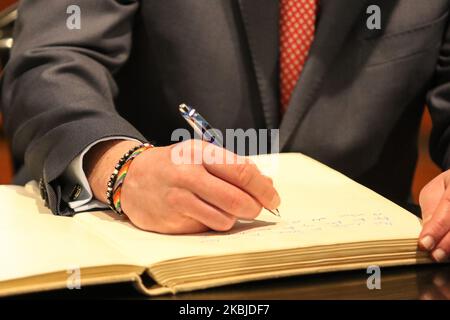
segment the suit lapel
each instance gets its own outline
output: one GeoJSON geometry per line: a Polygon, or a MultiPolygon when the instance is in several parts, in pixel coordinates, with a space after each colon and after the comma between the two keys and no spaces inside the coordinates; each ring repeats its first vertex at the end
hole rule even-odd
{"type": "Polygon", "coordinates": [[[255,73],[262,107],[267,128],[274,128],[278,127],[279,121],[277,94],[278,72],[278,42],[279,0],[238,0],[244,24],[251,55],[253,67],[255,73]]]}
{"type": "Polygon", "coordinates": [[[329,68],[342,47],[349,33],[365,7],[367,0],[320,0],[321,11],[314,41],[310,51],[310,55],[292,95],[291,101],[280,126],[280,150],[283,150],[296,128],[298,124],[304,117],[316,98],[322,82],[329,68]]]}

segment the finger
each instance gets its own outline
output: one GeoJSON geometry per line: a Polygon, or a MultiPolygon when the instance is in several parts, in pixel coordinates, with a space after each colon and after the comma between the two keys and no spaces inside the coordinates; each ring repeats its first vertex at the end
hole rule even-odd
{"type": "Polygon", "coordinates": [[[432,288],[427,289],[424,293],[420,295],[419,299],[422,300],[444,300],[445,297],[440,292],[438,288],[436,288],[432,287],[432,288]]]}
{"type": "Polygon", "coordinates": [[[213,230],[220,231],[227,231],[231,229],[234,225],[237,219],[235,217],[231,216],[217,208],[215,208],[202,200],[195,195],[190,192],[186,191],[185,200],[187,205],[185,209],[186,210],[184,214],[189,217],[198,221],[213,230]]]}
{"type": "Polygon", "coordinates": [[[433,284],[434,284],[437,289],[438,287],[439,292],[448,300],[450,299],[450,288],[446,279],[443,275],[439,274],[433,279],[433,284]]]}
{"type": "Polygon", "coordinates": [[[428,183],[421,191],[419,197],[419,202],[421,209],[423,222],[425,223],[430,220],[433,212],[435,212],[445,190],[445,185],[444,180],[441,175],[439,175],[428,183]]]}
{"type": "Polygon", "coordinates": [[[428,222],[424,224],[423,229],[420,235],[420,239],[419,243],[421,246],[423,248],[430,251],[434,249],[435,247],[450,230],[450,188],[448,188],[443,195],[436,209],[432,215],[432,217],[428,222]]]}
{"type": "Polygon", "coordinates": [[[182,215],[180,214],[174,213],[170,214],[169,218],[165,221],[152,218],[152,215],[148,214],[143,214],[133,217],[133,219],[129,218],[133,225],[142,230],[147,231],[155,232],[165,234],[192,234],[197,233],[204,232],[209,230],[209,228],[196,220],[182,215]]]}
{"type": "Polygon", "coordinates": [[[192,234],[205,232],[211,230],[207,226],[203,224],[196,220],[186,216],[178,215],[177,221],[175,224],[171,224],[170,227],[162,231],[157,231],[165,234],[192,234]]]}
{"type": "Polygon", "coordinates": [[[252,220],[258,216],[262,209],[261,205],[251,196],[235,186],[210,174],[205,170],[204,172],[198,173],[195,179],[197,183],[188,183],[182,187],[191,191],[204,201],[221,210],[235,217],[243,219],[252,220]]]}
{"type": "Polygon", "coordinates": [[[250,159],[237,156],[225,150],[226,156],[235,159],[230,162],[227,157],[226,160],[223,164],[212,164],[204,163],[204,167],[213,175],[230,183],[243,190],[252,196],[266,208],[273,210],[277,208],[280,204],[280,198],[275,188],[271,179],[261,174],[261,173],[257,167],[250,159]]]}
{"type": "Polygon", "coordinates": [[[450,252],[450,233],[449,231],[436,246],[436,248],[432,253],[432,258],[438,262],[443,262],[447,260],[449,256],[450,252]]]}

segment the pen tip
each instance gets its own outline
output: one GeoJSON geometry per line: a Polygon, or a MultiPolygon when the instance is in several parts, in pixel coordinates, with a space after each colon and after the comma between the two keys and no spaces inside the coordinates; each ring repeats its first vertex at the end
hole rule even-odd
{"type": "Polygon", "coordinates": [[[269,210],[272,214],[278,217],[282,217],[281,216],[278,209],[273,209],[275,210],[269,210]]]}

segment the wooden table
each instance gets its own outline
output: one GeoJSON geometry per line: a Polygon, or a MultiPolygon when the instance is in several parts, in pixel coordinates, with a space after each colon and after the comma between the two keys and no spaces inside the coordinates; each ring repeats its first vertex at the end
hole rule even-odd
{"type": "MultiPolygon", "coordinates": [[[[450,300],[450,264],[436,265],[386,268],[381,271],[381,290],[369,290],[366,285],[367,277],[365,270],[295,277],[255,282],[229,286],[169,296],[156,297],[152,299],[177,300],[207,300],[211,299],[220,300],[252,300],[281,299],[285,300],[302,299],[426,299],[434,300],[440,299],[450,300]]],[[[85,287],[79,290],[62,290],[37,294],[24,295],[16,298],[49,299],[91,298],[130,299],[150,299],[140,294],[129,284],[116,284],[103,286],[85,287]]]]}

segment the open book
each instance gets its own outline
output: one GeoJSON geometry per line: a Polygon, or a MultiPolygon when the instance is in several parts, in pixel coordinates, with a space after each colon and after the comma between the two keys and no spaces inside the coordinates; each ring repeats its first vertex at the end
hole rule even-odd
{"type": "Polygon", "coordinates": [[[72,218],[54,216],[44,205],[38,194],[36,184],[30,183],[26,187],[0,186],[0,202],[2,206],[0,217],[0,296],[69,287],[76,274],[82,286],[105,283],[132,282],[144,293],[151,295],[174,293],[261,279],[275,278],[295,275],[365,268],[371,265],[390,266],[432,262],[426,254],[417,250],[417,241],[422,222],[412,214],[370,190],[322,164],[302,154],[287,154],[259,156],[253,158],[263,172],[273,178],[282,200],[280,208],[281,219],[265,211],[254,221],[239,221],[231,231],[223,233],[214,232],[192,235],[163,235],[139,230],[127,221],[107,211],[81,213],[72,218]]]}

